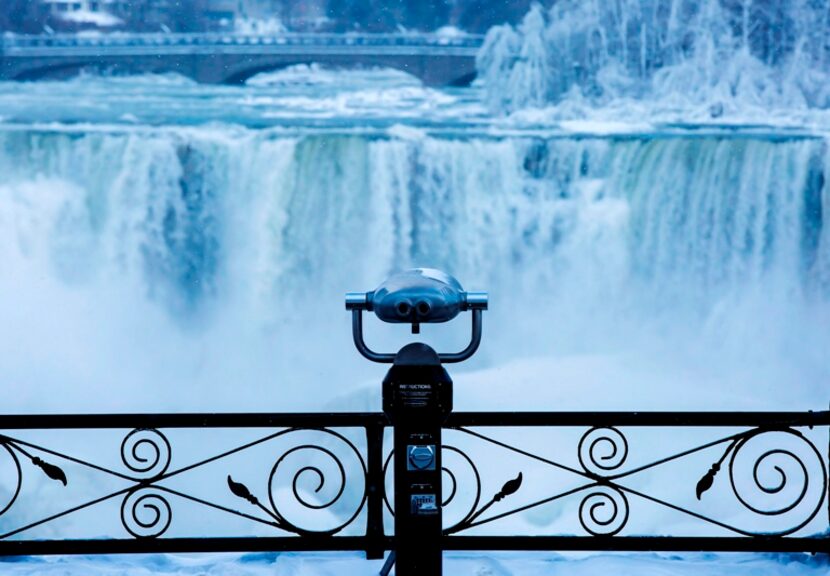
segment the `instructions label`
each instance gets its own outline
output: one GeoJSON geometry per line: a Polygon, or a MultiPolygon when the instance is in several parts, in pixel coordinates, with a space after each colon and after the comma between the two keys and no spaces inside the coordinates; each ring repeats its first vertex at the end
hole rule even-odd
{"type": "Polygon", "coordinates": [[[408,408],[425,408],[434,403],[434,388],[432,384],[398,384],[398,390],[399,400],[402,405],[408,408]]]}
{"type": "Polygon", "coordinates": [[[434,515],[438,513],[437,499],[435,494],[417,494],[411,496],[411,514],[422,516],[434,515]]]}

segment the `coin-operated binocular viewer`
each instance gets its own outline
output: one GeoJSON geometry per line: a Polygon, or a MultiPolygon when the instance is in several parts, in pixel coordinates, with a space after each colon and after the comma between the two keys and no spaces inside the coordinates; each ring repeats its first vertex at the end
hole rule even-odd
{"type": "Polygon", "coordinates": [[[485,292],[465,292],[456,279],[441,271],[430,269],[414,269],[393,275],[372,292],[346,294],[346,308],[352,312],[354,341],[359,353],[373,362],[393,364],[383,382],[383,410],[394,426],[395,522],[395,549],[382,573],[388,573],[394,561],[398,576],[440,576],[442,572],[442,520],[441,501],[442,491],[441,428],[452,408],[452,382],[442,364],[465,361],[477,351],[481,340],[482,312],[487,309],[488,298],[485,292]],[[420,333],[420,324],[448,322],[463,312],[472,312],[472,337],[467,347],[458,353],[440,353],[424,343],[409,343],[396,353],[381,353],[371,350],[363,340],[363,311],[373,312],[384,322],[410,324],[413,334],[420,333]]]}

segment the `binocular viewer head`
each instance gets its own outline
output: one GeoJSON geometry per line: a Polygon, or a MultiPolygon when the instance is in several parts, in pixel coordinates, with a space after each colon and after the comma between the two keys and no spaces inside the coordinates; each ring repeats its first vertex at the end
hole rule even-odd
{"type": "Polygon", "coordinates": [[[424,268],[418,268],[395,274],[385,281],[372,292],[346,294],[346,309],[373,311],[380,320],[390,323],[410,323],[413,327],[413,332],[417,334],[419,323],[442,323],[452,320],[462,311],[487,309],[488,298],[485,292],[465,292],[458,281],[451,276],[439,270],[424,268]]]}
{"type": "Polygon", "coordinates": [[[373,361],[384,362],[392,361],[394,355],[377,354],[368,349],[363,341],[361,315],[363,311],[371,311],[381,320],[388,323],[404,323],[412,325],[412,333],[418,334],[422,323],[441,323],[450,321],[463,311],[471,311],[473,315],[473,337],[467,349],[457,354],[439,354],[442,361],[457,362],[467,358],[474,353],[480,340],[481,314],[488,306],[488,296],[486,292],[466,292],[455,278],[439,270],[424,268],[418,268],[394,274],[371,292],[352,292],[346,294],[346,309],[352,311],[355,343],[361,354],[373,361]]]}

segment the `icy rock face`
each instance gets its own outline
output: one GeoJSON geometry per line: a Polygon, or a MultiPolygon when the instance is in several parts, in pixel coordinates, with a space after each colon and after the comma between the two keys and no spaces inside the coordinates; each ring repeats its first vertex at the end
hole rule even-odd
{"type": "Polygon", "coordinates": [[[517,28],[507,25],[491,29],[478,59],[479,75],[485,79],[489,106],[503,113],[578,97],[600,105],[622,98],[660,101],[669,106],[706,106],[714,117],[749,106],[799,108],[809,107],[826,108],[830,102],[830,49],[825,40],[830,29],[830,9],[824,1],[796,0],[786,3],[758,0],[560,0],[547,12],[536,4],[517,28]]]}

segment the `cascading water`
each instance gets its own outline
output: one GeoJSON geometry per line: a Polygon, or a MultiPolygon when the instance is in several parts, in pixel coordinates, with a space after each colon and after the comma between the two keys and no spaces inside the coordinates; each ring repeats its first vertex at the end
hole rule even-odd
{"type": "MultiPolygon", "coordinates": [[[[392,270],[424,263],[453,270],[468,286],[489,288],[494,300],[482,365],[498,365],[519,358],[637,351],[637,359],[678,349],[689,357],[738,364],[765,383],[803,377],[793,401],[814,396],[828,372],[824,358],[830,336],[830,232],[825,224],[830,198],[825,182],[830,159],[824,138],[723,135],[583,137],[441,137],[390,129],[385,135],[284,134],[272,130],[181,128],[84,130],[7,129],[0,133],[2,262],[3,375],[18,386],[15,409],[44,401],[43,391],[85,386],[96,392],[82,402],[104,409],[169,406],[255,408],[263,399],[286,406],[319,406],[301,390],[335,396],[372,372],[354,356],[341,300],[344,289],[371,287],[392,270]]],[[[671,373],[655,382],[672,395],[671,373]]],[[[462,329],[448,346],[464,341],[462,329]]]]}

